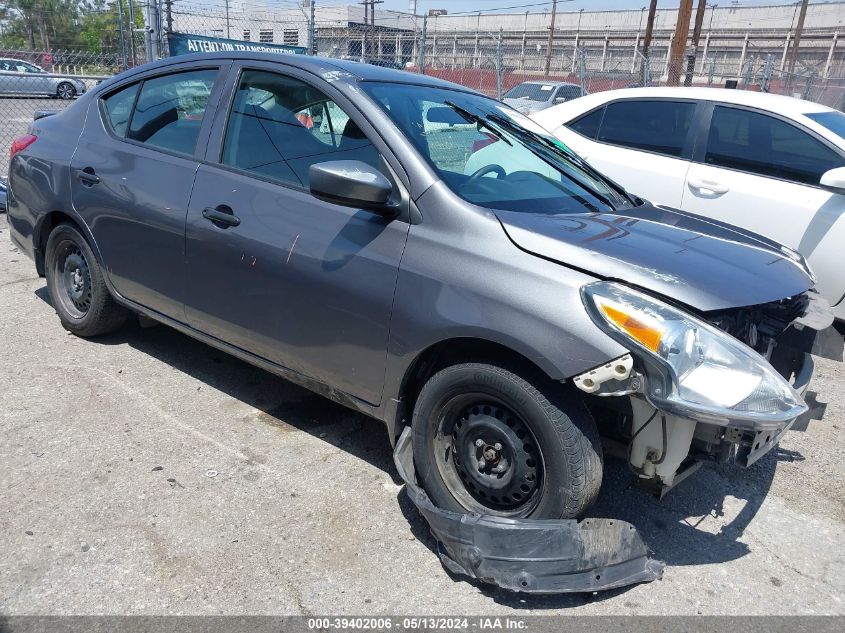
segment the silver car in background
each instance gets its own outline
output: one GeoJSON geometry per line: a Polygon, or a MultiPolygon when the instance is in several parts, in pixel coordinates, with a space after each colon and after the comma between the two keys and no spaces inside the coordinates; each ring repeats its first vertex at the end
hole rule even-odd
{"type": "Polygon", "coordinates": [[[587,93],[577,84],[555,81],[528,81],[516,85],[503,95],[502,101],[523,114],[528,115],[582,96],[587,93]]]}
{"type": "Polygon", "coordinates": [[[79,79],[52,74],[40,67],[22,60],[11,58],[0,58],[0,95],[32,95],[53,97],[68,100],[82,94],[86,91],[85,83],[79,79]]]}

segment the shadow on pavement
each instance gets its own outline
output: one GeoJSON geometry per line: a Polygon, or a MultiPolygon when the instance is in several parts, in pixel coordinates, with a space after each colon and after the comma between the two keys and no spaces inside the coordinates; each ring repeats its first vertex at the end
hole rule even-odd
{"type": "MultiPolygon", "coordinates": [[[[707,465],[660,500],[635,486],[631,473],[621,460],[607,459],[604,468],[604,480],[599,498],[589,516],[623,519],[636,527],[656,557],[670,566],[716,564],[737,559],[749,553],[749,547],[739,540],[759,509],[771,485],[778,461],[794,461],[804,459],[800,453],[777,448],[746,471],[731,465],[707,465]],[[709,517],[726,517],[725,502],[730,496],[740,501],[741,510],[715,533],[701,528],[700,524],[709,517]]],[[[165,326],[143,329],[134,323],[118,333],[96,339],[97,344],[116,345],[127,344],[260,411],[268,424],[294,427],[332,444],[388,473],[396,484],[402,484],[393,464],[392,449],[383,424],[219,351],[165,326]]],[[[539,596],[518,595],[477,583],[472,583],[495,601],[517,608],[560,608],[608,598],[623,593],[625,589],[585,595],[539,596]]],[[[410,524],[413,535],[436,555],[436,545],[425,522],[403,491],[397,498],[400,509],[410,524]]],[[[48,301],[45,288],[35,292],[43,300],[48,301]]]]}

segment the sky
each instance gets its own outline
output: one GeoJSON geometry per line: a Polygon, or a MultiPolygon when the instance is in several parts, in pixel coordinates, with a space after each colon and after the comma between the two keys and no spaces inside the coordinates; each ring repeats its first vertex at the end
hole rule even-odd
{"type": "MultiPolygon", "coordinates": [[[[417,13],[422,14],[431,9],[445,9],[451,13],[462,12],[491,11],[497,8],[512,7],[521,7],[509,10],[509,12],[522,12],[526,11],[539,12],[551,9],[552,3],[539,0],[417,0],[417,13]]],[[[581,9],[605,10],[622,9],[639,9],[649,4],[649,0],[558,0],[558,11],[573,11],[581,9]]],[[[708,3],[721,6],[740,5],[744,6],[782,4],[793,4],[795,0],[714,0],[708,3]]],[[[409,11],[409,0],[385,0],[378,8],[409,11]]],[[[658,0],[658,8],[676,8],[680,0],[658,0]]],[[[694,0],[692,5],[696,5],[698,0],[694,0]]]]}

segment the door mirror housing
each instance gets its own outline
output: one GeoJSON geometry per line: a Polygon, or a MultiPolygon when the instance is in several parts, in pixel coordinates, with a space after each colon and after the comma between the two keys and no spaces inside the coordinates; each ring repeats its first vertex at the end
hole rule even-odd
{"type": "Polygon", "coordinates": [[[309,169],[310,193],[320,199],[346,206],[366,209],[385,217],[394,218],[399,214],[399,206],[389,200],[394,189],[389,180],[378,170],[364,162],[353,160],[338,160],[312,164],[309,169]]]}
{"type": "Polygon", "coordinates": [[[831,192],[845,195],[845,167],[840,167],[829,170],[822,175],[819,183],[822,188],[831,192]]]}

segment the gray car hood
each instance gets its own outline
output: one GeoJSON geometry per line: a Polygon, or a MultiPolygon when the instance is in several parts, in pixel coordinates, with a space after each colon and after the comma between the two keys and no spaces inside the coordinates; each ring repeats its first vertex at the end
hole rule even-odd
{"type": "Polygon", "coordinates": [[[606,279],[619,280],[681,302],[703,312],[765,303],[801,293],[813,285],[806,263],[797,253],[763,237],[728,225],[675,210],[646,204],[616,213],[594,213],[550,215],[494,210],[511,240],[523,250],[606,279]]]}

